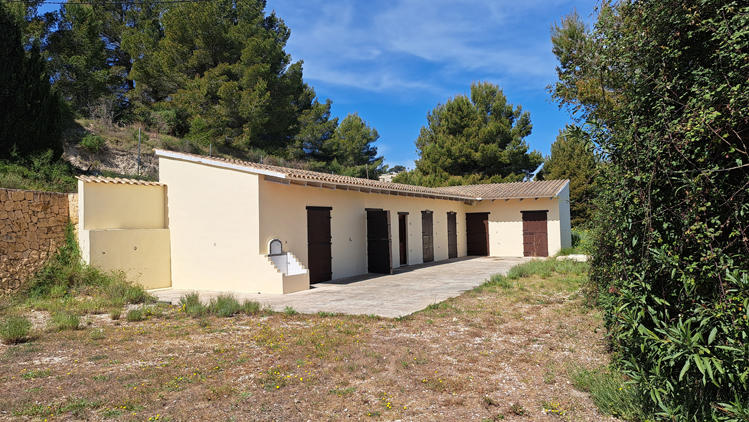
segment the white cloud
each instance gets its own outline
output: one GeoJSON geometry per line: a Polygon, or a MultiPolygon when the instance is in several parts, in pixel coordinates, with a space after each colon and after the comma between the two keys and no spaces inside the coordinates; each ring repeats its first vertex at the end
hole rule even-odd
{"type": "Polygon", "coordinates": [[[276,9],[292,30],[292,36],[287,49],[295,58],[305,60],[305,79],[376,92],[392,90],[396,92],[415,91],[435,92],[444,90],[444,86],[457,79],[485,79],[521,87],[544,87],[554,75],[554,58],[550,55],[549,22],[538,22],[538,16],[562,4],[564,0],[528,0],[521,2],[489,0],[397,0],[372,2],[319,0],[300,2],[289,0],[270,0],[268,7],[276,9]]]}

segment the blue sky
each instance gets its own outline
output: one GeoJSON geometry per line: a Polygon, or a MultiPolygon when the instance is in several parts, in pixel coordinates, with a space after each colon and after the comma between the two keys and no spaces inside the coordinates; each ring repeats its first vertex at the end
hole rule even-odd
{"type": "Polygon", "coordinates": [[[556,60],[551,52],[550,25],[576,8],[582,17],[589,17],[595,6],[595,0],[564,1],[560,0],[382,0],[370,1],[338,0],[267,0],[267,12],[274,10],[292,31],[286,50],[294,61],[304,60],[304,79],[314,87],[320,99],[330,98],[333,102],[332,114],[341,118],[355,111],[379,132],[380,138],[376,145],[390,167],[400,164],[410,168],[417,157],[414,142],[426,120],[427,112],[455,95],[467,93],[472,81],[488,81],[500,86],[510,102],[530,111],[534,132],[526,139],[531,148],[547,155],[558,132],[570,120],[566,112],[550,101],[546,86],[556,81],[556,60]]]}

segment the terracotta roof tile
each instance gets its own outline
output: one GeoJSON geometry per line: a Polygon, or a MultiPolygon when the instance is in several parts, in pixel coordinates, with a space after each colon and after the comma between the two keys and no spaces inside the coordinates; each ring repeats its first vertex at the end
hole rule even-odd
{"type": "Polygon", "coordinates": [[[286,179],[340,185],[353,186],[415,194],[457,198],[469,200],[479,198],[489,199],[512,198],[526,198],[548,196],[555,196],[568,181],[564,180],[558,181],[523,182],[504,184],[495,184],[432,188],[373,180],[269,165],[219,157],[208,157],[194,154],[157,150],[155,155],[191,161],[198,161],[206,164],[215,163],[219,165],[223,164],[273,173],[286,179]]]}
{"type": "Polygon", "coordinates": [[[87,183],[99,183],[122,184],[136,185],[147,186],[164,186],[164,183],[149,181],[132,179],[114,178],[105,177],[85,176],[76,176],[77,179],[87,183]]]}
{"type": "Polygon", "coordinates": [[[560,192],[569,182],[569,180],[547,180],[545,181],[535,181],[494,184],[486,184],[446,187],[439,189],[448,192],[460,193],[483,199],[508,199],[523,198],[552,197],[557,196],[560,192]]]}

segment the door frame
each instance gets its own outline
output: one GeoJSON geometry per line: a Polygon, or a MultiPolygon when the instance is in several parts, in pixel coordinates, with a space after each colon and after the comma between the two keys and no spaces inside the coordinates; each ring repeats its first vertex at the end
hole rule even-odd
{"type": "Polygon", "coordinates": [[[458,257],[457,242],[457,212],[451,211],[447,211],[447,239],[448,255],[448,259],[456,258],[458,257]],[[451,235],[451,221],[453,230],[451,235]]]}
{"type": "Polygon", "coordinates": [[[467,255],[480,256],[490,256],[489,226],[488,225],[490,212],[477,212],[473,213],[466,213],[466,231],[467,251],[467,255]],[[485,239],[485,254],[481,254],[471,253],[477,251],[470,248],[473,242],[469,242],[470,236],[477,234],[475,233],[471,233],[471,226],[468,222],[469,218],[473,216],[485,216],[482,220],[484,223],[484,231],[483,231],[485,239]]]}
{"type": "Polygon", "coordinates": [[[422,254],[422,262],[425,263],[434,261],[434,211],[426,210],[421,211],[422,217],[422,252],[428,249],[430,249],[429,260],[426,259],[427,255],[422,254]],[[429,235],[425,235],[424,223],[424,219],[425,215],[429,215],[431,225],[429,235]],[[431,241],[427,242],[428,237],[431,241]],[[428,243],[430,247],[427,246],[428,243]]]}
{"type": "Polygon", "coordinates": [[[393,274],[392,255],[391,221],[390,216],[390,211],[379,208],[365,208],[367,223],[366,229],[367,247],[367,271],[370,273],[376,273],[393,274]],[[378,231],[384,228],[378,226],[376,234],[369,233],[371,226],[370,222],[377,218],[374,213],[384,213],[385,221],[384,234],[378,231]],[[373,260],[377,248],[381,248],[384,243],[385,248],[383,256],[378,256],[380,259],[386,256],[386,262],[381,262],[377,260],[373,260]]]}
{"type": "Polygon", "coordinates": [[[407,266],[408,264],[409,251],[408,248],[408,212],[398,212],[399,242],[399,254],[400,266],[407,266]],[[403,227],[401,227],[401,219],[403,222],[403,227]]]}
{"type": "MultiPolygon", "coordinates": [[[[312,284],[332,280],[332,231],[331,231],[332,225],[332,215],[329,214],[332,210],[332,207],[311,206],[306,206],[307,216],[307,241],[308,245],[307,254],[307,267],[310,277],[310,284],[312,284]],[[322,273],[320,274],[329,278],[322,277],[320,280],[314,281],[313,275],[317,277],[317,268],[313,269],[313,266],[311,258],[312,243],[310,243],[310,223],[309,212],[311,211],[327,211],[329,215],[327,218],[328,224],[328,231],[331,232],[329,238],[330,239],[327,245],[330,249],[329,257],[325,258],[330,260],[330,272],[322,273]]],[[[315,243],[321,243],[320,241],[315,243]]]]}
{"type": "MultiPolygon", "coordinates": [[[[523,256],[527,257],[531,256],[536,257],[548,257],[548,214],[549,210],[524,210],[521,211],[523,226],[522,230],[523,244],[523,256]],[[544,213],[545,231],[542,236],[545,240],[546,247],[540,255],[537,244],[539,237],[533,232],[533,244],[532,251],[527,251],[526,248],[526,227],[525,225],[526,221],[525,217],[527,213],[544,213]]],[[[535,221],[541,221],[539,220],[527,220],[528,222],[535,221]]]]}

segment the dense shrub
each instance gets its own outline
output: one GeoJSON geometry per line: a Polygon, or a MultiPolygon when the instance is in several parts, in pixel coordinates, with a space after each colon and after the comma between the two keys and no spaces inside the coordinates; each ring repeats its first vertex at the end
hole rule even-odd
{"type": "Polygon", "coordinates": [[[98,135],[94,134],[88,134],[81,140],[80,145],[85,149],[90,152],[96,152],[100,151],[103,146],[104,146],[106,142],[104,138],[98,135]]]}
{"type": "Polygon", "coordinates": [[[60,192],[75,192],[77,188],[77,182],[74,167],[68,162],[61,159],[54,159],[52,150],[22,158],[18,157],[13,160],[0,160],[0,187],[4,188],[60,192]]]}
{"type": "Polygon", "coordinates": [[[610,127],[599,140],[609,159],[602,172],[591,277],[599,294],[618,366],[637,384],[659,416],[674,421],[713,420],[746,420],[749,403],[749,200],[749,80],[749,6],[740,2],[659,0],[646,2],[624,2],[599,22],[601,68],[616,69],[623,82],[615,102],[610,127]]]}

